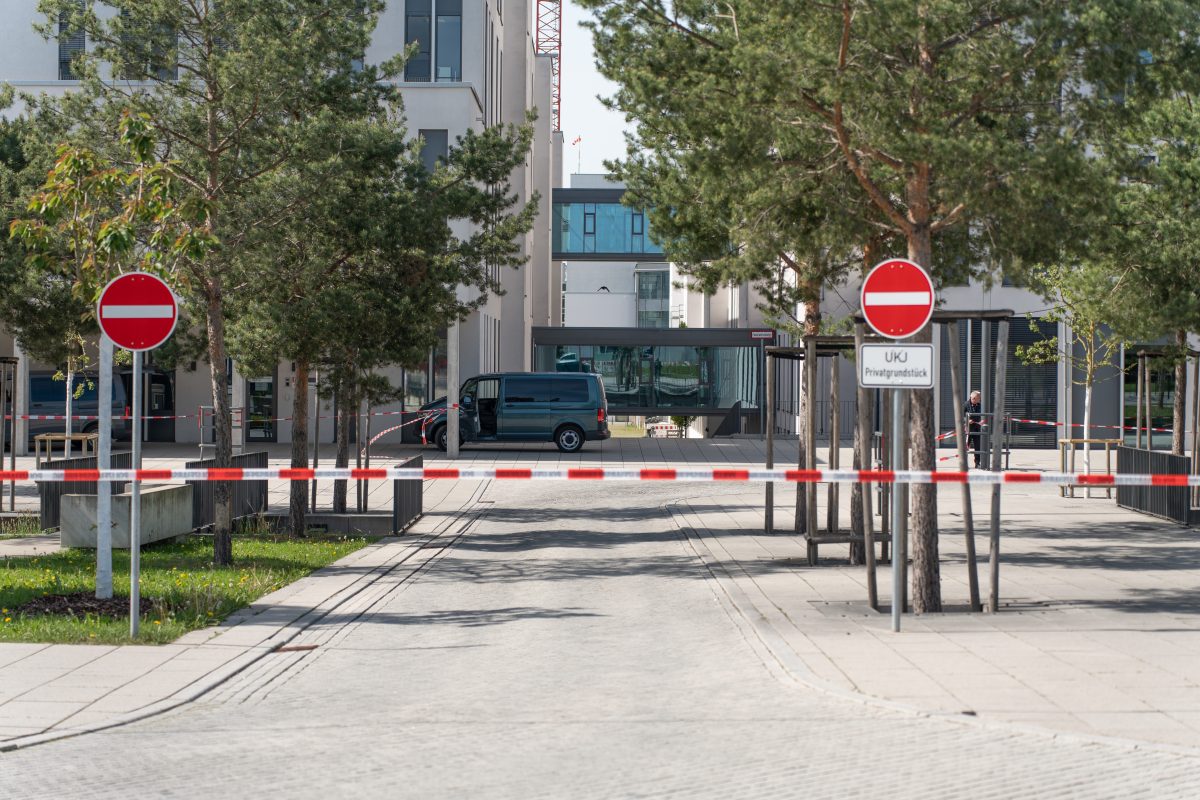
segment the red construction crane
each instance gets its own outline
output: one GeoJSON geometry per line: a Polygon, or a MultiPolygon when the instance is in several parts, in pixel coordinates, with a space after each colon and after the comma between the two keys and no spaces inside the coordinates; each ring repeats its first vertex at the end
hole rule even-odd
{"type": "Polygon", "coordinates": [[[560,117],[561,89],[561,53],[562,31],[562,0],[537,0],[535,50],[539,54],[549,54],[552,58],[552,119],[554,131],[561,130],[560,117]]]}

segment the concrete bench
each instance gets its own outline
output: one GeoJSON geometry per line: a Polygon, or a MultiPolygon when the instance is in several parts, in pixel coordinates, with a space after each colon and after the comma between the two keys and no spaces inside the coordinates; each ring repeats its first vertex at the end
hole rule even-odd
{"type": "MultiPolygon", "coordinates": [[[[184,484],[145,486],[141,492],[141,545],[192,533],[192,486],[184,484]]],[[[64,547],[95,548],[97,535],[96,509],[97,499],[96,495],[64,495],[61,501],[60,543],[64,547]]],[[[130,545],[130,514],[131,492],[112,495],[112,547],[119,549],[128,549],[130,545]]]]}

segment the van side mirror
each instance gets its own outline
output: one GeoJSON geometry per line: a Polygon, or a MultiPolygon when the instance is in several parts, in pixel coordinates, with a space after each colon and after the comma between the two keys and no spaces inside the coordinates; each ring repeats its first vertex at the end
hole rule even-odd
{"type": "Polygon", "coordinates": [[[464,408],[470,408],[473,404],[473,397],[470,395],[465,395],[461,398],[460,405],[464,408]]]}

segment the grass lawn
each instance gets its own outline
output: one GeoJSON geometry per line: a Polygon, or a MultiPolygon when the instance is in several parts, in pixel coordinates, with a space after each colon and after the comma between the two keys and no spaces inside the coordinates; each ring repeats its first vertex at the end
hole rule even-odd
{"type": "MultiPolygon", "coordinates": [[[[144,614],[139,643],[166,643],[191,630],[213,625],[238,609],[366,545],[365,539],[286,539],[261,536],[246,536],[233,539],[234,566],[217,568],[211,563],[212,539],[194,536],[181,543],[170,542],[146,546],[141,556],[141,594],[153,604],[150,613],[144,614]]],[[[65,550],[59,553],[37,557],[0,559],[0,642],[95,643],[129,643],[127,610],[123,616],[23,614],[15,609],[38,597],[94,591],[95,552],[91,550],[65,550]]],[[[129,552],[113,550],[114,593],[124,596],[124,608],[128,610],[129,552]]]]}
{"type": "Polygon", "coordinates": [[[0,518],[0,540],[36,536],[42,533],[38,516],[34,515],[23,515],[21,516],[0,518]]]}
{"type": "Polygon", "coordinates": [[[622,423],[610,426],[611,435],[615,438],[645,438],[646,434],[645,428],[622,423]]]}

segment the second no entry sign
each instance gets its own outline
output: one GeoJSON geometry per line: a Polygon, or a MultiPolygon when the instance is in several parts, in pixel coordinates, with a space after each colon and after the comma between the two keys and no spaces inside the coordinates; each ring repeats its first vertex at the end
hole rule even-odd
{"type": "Polygon", "coordinates": [[[903,339],[914,335],[926,325],[931,317],[935,301],[934,287],[931,279],[922,267],[906,259],[889,259],[874,267],[864,281],[861,292],[861,306],[864,317],[871,328],[881,335],[892,339],[903,339]]]}

